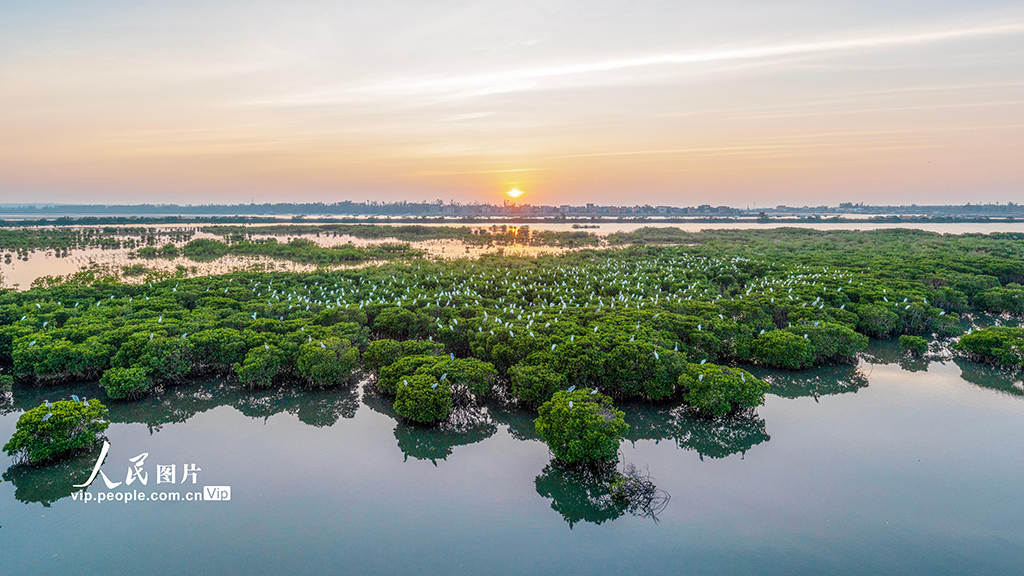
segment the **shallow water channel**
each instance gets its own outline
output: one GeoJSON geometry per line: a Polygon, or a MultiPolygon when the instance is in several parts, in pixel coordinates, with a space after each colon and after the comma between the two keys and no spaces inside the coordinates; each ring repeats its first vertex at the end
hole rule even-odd
{"type": "MultiPolygon", "coordinates": [[[[361,387],[314,392],[298,389],[251,392],[229,381],[209,381],[168,388],[134,403],[111,403],[110,451],[101,469],[118,486],[109,490],[100,477],[86,490],[92,501],[72,496],[72,486],[88,479],[99,450],[62,465],[36,469],[16,467],[0,455],[0,552],[5,574],[219,573],[224,574],[1010,574],[1019,573],[1024,554],[1024,390],[1019,376],[962,361],[909,361],[901,358],[891,342],[875,342],[857,366],[830,367],[803,373],[759,372],[772,381],[772,392],[757,412],[716,421],[697,418],[678,404],[621,404],[631,428],[622,448],[622,459],[646,470],[672,498],[656,520],[624,511],[598,486],[552,465],[546,447],[536,439],[530,413],[494,403],[438,430],[398,422],[387,401],[361,387]],[[125,484],[131,459],[143,453],[148,483],[125,484]],[[209,486],[230,486],[230,500],[183,500],[209,486]],[[176,465],[175,483],[158,482],[157,465],[176,465]],[[139,492],[148,500],[123,502],[113,495],[139,492]],[[182,500],[151,500],[153,494],[181,494],[182,500]],[[184,473],[191,464],[198,468],[195,485],[184,473]]],[[[105,398],[94,383],[41,388],[16,385],[0,412],[0,438],[7,441],[22,410],[71,395],[105,398]]]]}

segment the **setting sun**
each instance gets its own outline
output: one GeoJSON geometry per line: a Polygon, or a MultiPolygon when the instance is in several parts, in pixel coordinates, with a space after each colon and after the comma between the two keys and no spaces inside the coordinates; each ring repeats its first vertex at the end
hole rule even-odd
{"type": "Polygon", "coordinates": [[[521,196],[524,192],[520,190],[517,188],[513,188],[505,193],[512,198],[517,198],[521,196]]]}

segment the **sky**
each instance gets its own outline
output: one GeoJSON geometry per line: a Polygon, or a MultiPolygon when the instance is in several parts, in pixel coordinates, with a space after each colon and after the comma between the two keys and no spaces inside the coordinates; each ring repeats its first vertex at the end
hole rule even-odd
{"type": "Polygon", "coordinates": [[[501,203],[513,186],[525,192],[517,202],[535,204],[796,206],[863,202],[871,204],[929,204],[1024,201],[1024,4],[1009,1],[887,0],[766,2],[750,0],[687,1],[431,1],[321,2],[88,0],[19,2],[0,0],[0,202],[153,203],[184,204],[354,200],[501,203]]]}

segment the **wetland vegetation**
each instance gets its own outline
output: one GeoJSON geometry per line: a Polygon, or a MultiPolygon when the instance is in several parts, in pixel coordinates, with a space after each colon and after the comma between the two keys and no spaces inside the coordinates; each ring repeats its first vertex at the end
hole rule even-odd
{"type": "MultiPolygon", "coordinates": [[[[749,421],[752,443],[763,433],[754,411],[771,387],[773,371],[849,365],[868,347],[868,337],[902,337],[901,346],[918,357],[927,354],[929,339],[955,340],[975,313],[1017,314],[1024,277],[1024,239],[1008,234],[950,236],[903,230],[866,232],[762,231],[717,231],[681,236],[683,246],[649,246],[650,231],[641,229],[629,247],[529,258],[491,256],[450,261],[423,258],[403,245],[374,245],[396,261],[368,268],[299,274],[242,272],[193,278],[155,279],[136,285],[78,277],[21,292],[0,292],[0,358],[19,382],[45,389],[68,381],[98,380],[111,404],[136,401],[194,378],[227,377],[248,390],[346,388],[364,378],[398,419],[440,427],[469,422],[485,407],[507,402],[538,414],[536,432],[563,462],[614,460],[617,442],[634,434],[629,416],[612,403],[651,402],[684,409],[712,434],[727,421],[749,421]]],[[[997,326],[971,331],[951,347],[962,356],[1008,367],[1022,366],[1021,329],[997,326]]],[[[196,239],[182,249],[196,258],[213,257],[234,246],[321,250],[304,243],[254,242],[232,230],[233,243],[196,239]]],[[[834,393],[810,381],[814,395],[834,393]]],[[[865,385],[852,374],[849,391],[865,385]]]]}

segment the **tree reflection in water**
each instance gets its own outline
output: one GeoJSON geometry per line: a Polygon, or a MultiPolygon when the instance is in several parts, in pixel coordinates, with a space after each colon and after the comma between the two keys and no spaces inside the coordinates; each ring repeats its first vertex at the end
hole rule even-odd
{"type": "Polygon", "coordinates": [[[1024,371],[1013,371],[956,357],[954,362],[962,370],[961,379],[981,387],[1016,396],[1024,396],[1024,371]]]}
{"type": "Polygon", "coordinates": [[[402,418],[394,411],[392,399],[380,393],[374,385],[364,386],[363,402],[371,409],[397,421],[394,432],[399,448],[403,453],[406,460],[410,457],[421,460],[429,460],[436,465],[438,460],[446,460],[455,447],[477,443],[494,435],[497,431],[497,427],[492,421],[486,408],[472,404],[463,404],[455,407],[448,418],[434,425],[421,425],[402,418]]]}
{"type": "Polygon", "coordinates": [[[232,381],[210,380],[157,388],[142,398],[134,401],[117,401],[107,398],[102,389],[95,383],[55,385],[43,387],[31,386],[16,386],[15,403],[8,411],[22,411],[34,408],[46,399],[55,400],[75,395],[101,399],[109,410],[111,423],[139,423],[147,425],[151,433],[158,431],[165,424],[185,422],[194,416],[221,406],[232,406],[248,417],[265,419],[277,414],[286,413],[296,415],[301,422],[318,427],[332,426],[340,418],[353,418],[360,404],[358,386],[317,389],[285,387],[256,390],[247,389],[232,381]]]}
{"type": "Polygon", "coordinates": [[[15,488],[15,498],[24,503],[39,503],[46,507],[56,501],[69,496],[79,488],[72,487],[87,480],[99,454],[99,449],[77,454],[67,459],[43,466],[14,465],[4,472],[2,479],[11,482],[15,488]]]}
{"type": "Polygon", "coordinates": [[[328,427],[333,425],[341,418],[349,419],[354,418],[360,404],[358,387],[345,387],[308,390],[300,388],[288,387],[254,392],[230,404],[246,415],[255,418],[266,418],[283,412],[295,415],[303,423],[316,427],[328,427]]]}
{"type": "Polygon", "coordinates": [[[755,370],[755,375],[763,379],[769,383],[769,393],[778,396],[791,399],[803,397],[812,397],[816,400],[822,396],[850,393],[855,393],[860,389],[868,386],[868,379],[856,365],[839,365],[818,367],[804,372],[783,372],[759,370],[755,370]]]}
{"type": "Polygon", "coordinates": [[[488,403],[489,413],[495,422],[505,425],[511,437],[521,441],[542,441],[540,436],[536,431],[535,420],[537,416],[536,410],[527,408],[510,401],[488,403]]]}
{"type": "Polygon", "coordinates": [[[630,427],[625,438],[632,442],[643,440],[674,440],[678,447],[696,451],[702,460],[706,456],[714,459],[723,458],[738,453],[743,454],[752,447],[770,440],[764,420],[759,417],[754,410],[744,410],[719,418],[705,416],[689,407],[676,405],[640,405],[625,407],[626,421],[630,427]]]}
{"type": "Polygon", "coordinates": [[[536,490],[542,497],[552,499],[551,508],[560,514],[570,527],[581,521],[599,524],[618,518],[627,511],[628,503],[612,498],[610,485],[612,472],[567,466],[557,461],[550,461],[535,481],[536,490]]]}

